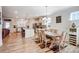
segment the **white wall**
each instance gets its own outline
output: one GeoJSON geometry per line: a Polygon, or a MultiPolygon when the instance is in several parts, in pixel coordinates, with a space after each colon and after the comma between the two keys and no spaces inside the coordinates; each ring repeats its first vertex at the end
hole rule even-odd
{"type": "MultiPolygon", "coordinates": [[[[76,7],[70,7],[72,8],[62,10],[50,15],[51,19],[52,17],[52,22],[51,27],[62,31],[68,31],[70,26],[72,22],[69,20],[70,14],[71,12],[75,11],[79,11],[79,7],[77,6],[78,7],[74,6],[76,7]],[[56,16],[61,16],[62,18],[62,23],[56,23],[56,16]]],[[[29,24],[32,28],[33,25],[31,24],[34,22],[33,18],[28,19],[31,20],[27,23],[25,24],[29,24]]],[[[10,24],[15,25],[17,21],[17,19],[12,18],[12,23],[10,24]]],[[[78,26],[79,21],[75,21],[78,26]]],[[[12,25],[11,30],[13,27],[12,25]]]]}
{"type": "MultiPolygon", "coordinates": [[[[2,24],[0,24],[0,46],[2,46],[2,24]]],[[[0,12],[2,12],[2,8],[0,6],[0,12]]],[[[2,21],[2,13],[1,15],[1,23],[2,21]]]]}
{"type": "MultiPolygon", "coordinates": [[[[70,13],[75,11],[79,11],[79,7],[71,7],[71,8],[59,11],[49,16],[53,17],[52,18],[52,25],[51,23],[52,27],[52,28],[56,28],[56,29],[64,31],[68,31],[70,26],[72,22],[69,20],[70,16],[70,13]],[[56,23],[56,16],[61,16],[62,18],[62,23],[56,23]]],[[[79,21],[75,21],[76,25],[79,25],[79,21]]]]}

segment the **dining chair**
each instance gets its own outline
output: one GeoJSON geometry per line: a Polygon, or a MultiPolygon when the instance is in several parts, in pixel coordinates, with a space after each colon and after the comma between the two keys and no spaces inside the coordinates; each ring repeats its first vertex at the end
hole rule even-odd
{"type": "Polygon", "coordinates": [[[67,46],[67,33],[65,32],[63,32],[61,37],[60,40],[59,46],[59,50],[61,50],[67,46]]]}
{"type": "Polygon", "coordinates": [[[46,46],[45,42],[46,38],[44,31],[45,30],[40,30],[39,34],[40,32],[40,37],[39,35],[40,39],[40,44],[39,45],[41,49],[45,48],[46,46]]]}
{"type": "Polygon", "coordinates": [[[36,43],[40,43],[41,41],[41,33],[38,29],[35,34],[35,41],[36,43]]]}
{"type": "Polygon", "coordinates": [[[55,53],[60,51],[62,48],[61,47],[65,48],[63,47],[65,47],[64,43],[65,45],[67,33],[65,32],[61,32],[63,33],[59,36],[55,37],[56,38],[52,41],[48,51],[45,52],[47,52],[51,50],[53,50],[54,53],[55,51],[55,53]]]}

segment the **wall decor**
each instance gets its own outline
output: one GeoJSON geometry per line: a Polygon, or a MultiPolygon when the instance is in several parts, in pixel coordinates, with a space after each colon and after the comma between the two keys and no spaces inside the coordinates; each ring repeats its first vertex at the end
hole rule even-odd
{"type": "Polygon", "coordinates": [[[57,16],[56,19],[56,23],[61,23],[61,16],[57,16]]]}

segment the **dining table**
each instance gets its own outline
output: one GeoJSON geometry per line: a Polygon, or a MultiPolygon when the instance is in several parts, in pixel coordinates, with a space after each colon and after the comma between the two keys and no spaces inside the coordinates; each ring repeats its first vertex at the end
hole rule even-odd
{"type": "MultiPolygon", "coordinates": [[[[43,32],[46,34],[44,35],[51,37],[51,39],[54,43],[56,40],[56,39],[61,37],[62,36],[57,33],[52,32],[48,31],[43,32]]],[[[45,39],[45,43],[46,43],[47,43],[47,39],[45,39]]],[[[46,45],[48,44],[46,44],[44,44],[46,45]]]]}
{"type": "Polygon", "coordinates": [[[43,32],[46,33],[44,34],[52,37],[60,37],[61,35],[60,34],[48,31],[43,32]]]}

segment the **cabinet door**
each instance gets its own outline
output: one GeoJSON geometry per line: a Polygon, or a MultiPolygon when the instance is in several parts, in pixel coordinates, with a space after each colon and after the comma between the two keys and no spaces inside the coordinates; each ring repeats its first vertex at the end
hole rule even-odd
{"type": "Polygon", "coordinates": [[[79,45],[79,28],[77,28],[77,45],[79,45]]]}

